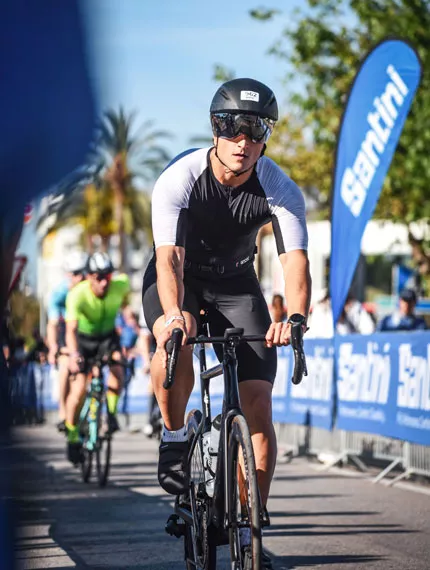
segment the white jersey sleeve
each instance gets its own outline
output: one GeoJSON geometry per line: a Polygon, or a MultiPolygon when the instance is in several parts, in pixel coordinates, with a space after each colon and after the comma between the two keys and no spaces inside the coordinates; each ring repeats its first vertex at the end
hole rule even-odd
{"type": "Polygon", "coordinates": [[[152,225],[155,248],[165,245],[177,245],[185,247],[186,226],[189,201],[192,190],[196,181],[207,166],[207,158],[208,148],[189,151],[180,155],[170,163],[159,177],[154,187],[152,198],[152,225]]]}
{"type": "Polygon", "coordinates": [[[301,191],[295,182],[288,177],[276,163],[267,157],[262,157],[257,164],[257,173],[264,189],[271,214],[273,230],[279,255],[294,250],[307,250],[308,244],[305,210],[305,202],[301,191]]]}

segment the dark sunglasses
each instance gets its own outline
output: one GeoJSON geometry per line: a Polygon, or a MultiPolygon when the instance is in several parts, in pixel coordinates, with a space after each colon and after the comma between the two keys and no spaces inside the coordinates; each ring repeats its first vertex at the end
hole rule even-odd
{"type": "Polygon", "coordinates": [[[105,281],[110,281],[111,277],[112,277],[112,273],[107,273],[109,274],[94,274],[95,279],[100,282],[100,281],[107,280],[105,281]]]}
{"type": "Polygon", "coordinates": [[[213,134],[218,137],[229,139],[235,138],[241,134],[248,136],[253,143],[258,143],[267,142],[275,125],[275,121],[255,115],[226,113],[216,113],[211,116],[213,134]]]}

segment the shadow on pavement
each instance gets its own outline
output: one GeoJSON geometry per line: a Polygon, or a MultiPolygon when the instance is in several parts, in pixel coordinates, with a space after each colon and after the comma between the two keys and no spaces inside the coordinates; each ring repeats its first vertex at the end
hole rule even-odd
{"type": "Polygon", "coordinates": [[[273,559],[276,565],[275,568],[288,568],[288,570],[292,570],[295,568],[324,565],[356,564],[370,562],[376,562],[385,560],[385,557],[366,555],[311,555],[309,556],[289,556],[277,557],[273,559]]]}

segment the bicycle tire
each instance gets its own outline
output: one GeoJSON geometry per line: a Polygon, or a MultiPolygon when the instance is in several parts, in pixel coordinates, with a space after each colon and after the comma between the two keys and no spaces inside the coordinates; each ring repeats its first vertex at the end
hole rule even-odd
{"type": "MultiPolygon", "coordinates": [[[[196,538],[194,530],[190,525],[185,523],[184,546],[184,553],[187,570],[216,570],[216,545],[212,530],[209,523],[209,498],[205,499],[198,499],[197,507],[199,515],[198,519],[199,532],[196,538]]],[[[194,483],[196,490],[205,485],[205,477],[203,465],[203,449],[201,437],[199,437],[192,456],[191,461],[187,466],[190,483],[194,483]]],[[[186,425],[189,443],[191,444],[196,434],[203,415],[199,410],[192,410],[187,417],[186,425]]]]}
{"type": "Polygon", "coordinates": [[[83,445],[82,452],[82,457],[81,468],[82,478],[84,483],[88,483],[91,477],[92,470],[92,466],[93,452],[87,449],[83,445]]]}
{"type": "Polygon", "coordinates": [[[245,418],[241,415],[237,415],[231,420],[228,443],[227,466],[227,474],[229,486],[229,508],[228,519],[230,523],[229,534],[230,554],[233,570],[244,570],[238,528],[246,526],[250,527],[251,544],[252,570],[261,570],[262,537],[261,530],[260,505],[257,476],[251,437],[245,418]],[[245,499],[245,504],[241,506],[239,491],[240,484],[246,490],[245,499]],[[244,475],[243,481],[238,481],[242,476],[242,472],[239,468],[239,455],[240,451],[243,457],[244,475]]]}
{"type": "Polygon", "coordinates": [[[104,402],[102,401],[99,406],[98,413],[98,430],[97,435],[96,458],[97,479],[99,487],[104,487],[107,483],[110,470],[111,454],[111,439],[110,435],[101,436],[100,434],[102,421],[102,411],[104,402]]]}

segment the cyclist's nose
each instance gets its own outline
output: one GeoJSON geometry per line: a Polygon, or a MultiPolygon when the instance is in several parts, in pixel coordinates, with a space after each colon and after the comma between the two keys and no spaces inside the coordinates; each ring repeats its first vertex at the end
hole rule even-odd
{"type": "Polygon", "coordinates": [[[250,145],[251,141],[247,134],[243,134],[245,133],[240,133],[238,136],[237,141],[237,145],[242,149],[246,148],[250,145]]]}

